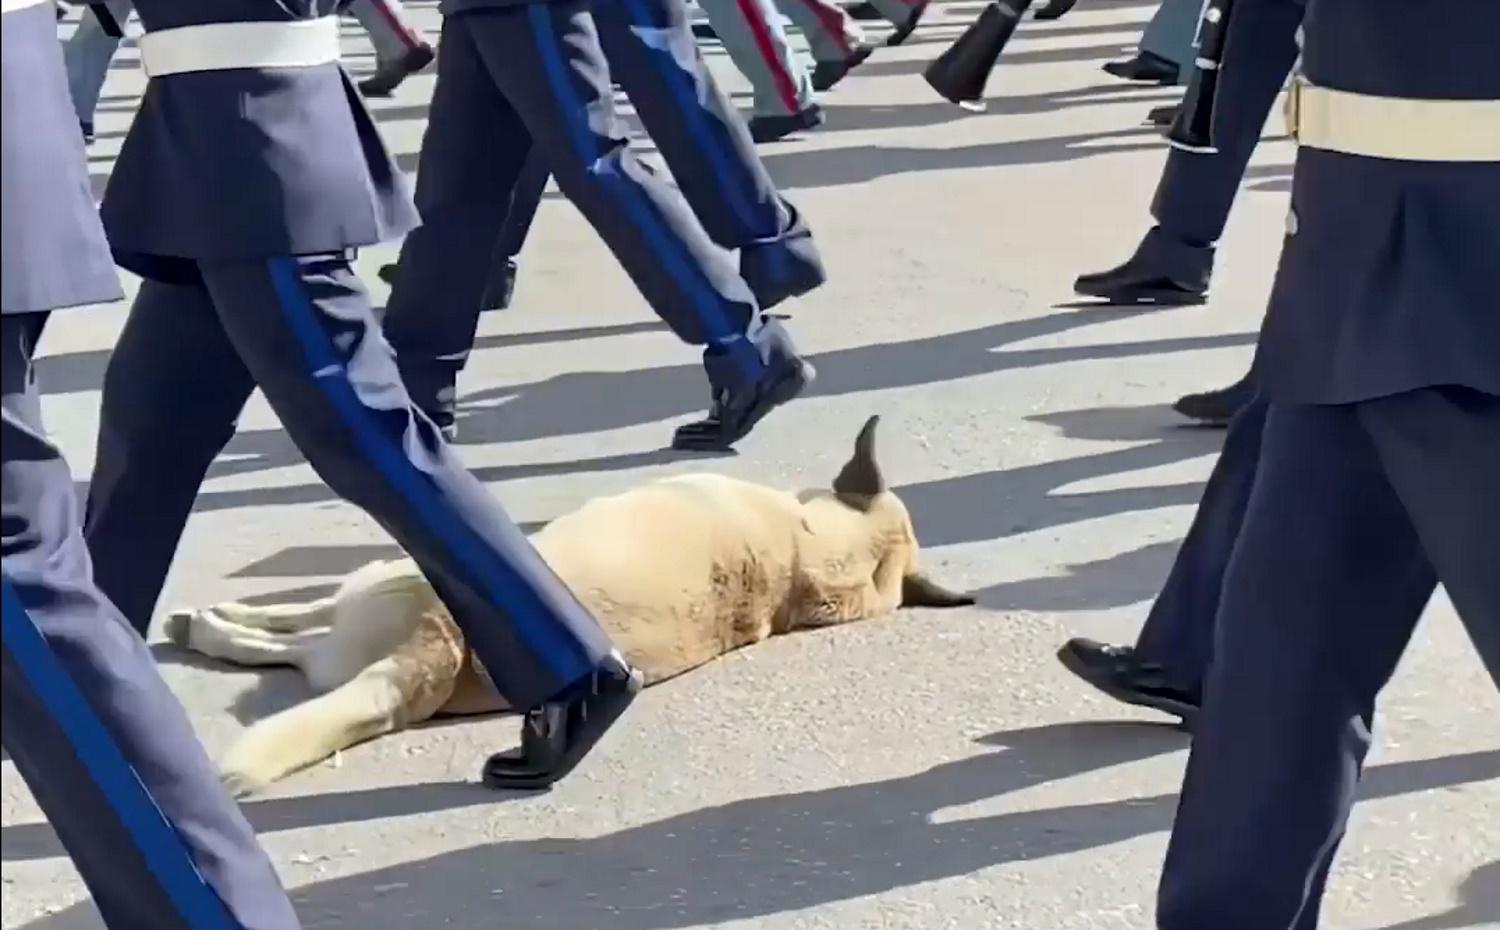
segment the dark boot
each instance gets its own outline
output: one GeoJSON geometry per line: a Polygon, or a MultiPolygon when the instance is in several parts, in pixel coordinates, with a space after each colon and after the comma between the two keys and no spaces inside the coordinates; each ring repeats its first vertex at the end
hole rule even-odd
{"type": "Polygon", "coordinates": [[[1106,695],[1128,704],[1154,709],[1180,718],[1186,726],[1191,727],[1200,706],[1200,696],[1172,684],[1161,666],[1140,660],[1133,647],[1114,646],[1083,638],[1076,638],[1068,641],[1057,653],[1058,660],[1071,672],[1106,695]]]}
{"type": "Polygon", "coordinates": [[[1131,81],[1173,85],[1178,82],[1179,67],[1173,62],[1147,51],[1140,51],[1133,58],[1106,62],[1102,67],[1105,72],[1122,79],[1131,81]]]}
{"type": "Polygon", "coordinates": [[[816,62],[809,80],[814,91],[824,92],[832,88],[872,54],[876,46],[869,44],[862,44],[854,48],[843,60],[816,62]]]}
{"type": "Polygon", "coordinates": [[[895,29],[888,37],[885,44],[889,47],[900,46],[917,28],[928,7],[928,3],[924,0],[912,7],[910,14],[904,23],[897,24],[895,29]]]}
{"type": "Polygon", "coordinates": [[[389,97],[406,79],[428,67],[435,60],[435,52],[430,45],[422,44],[409,49],[398,58],[379,64],[376,71],[358,84],[359,90],[364,97],[383,98],[389,97]]]}
{"type": "Polygon", "coordinates": [[[823,108],[817,104],[812,104],[797,113],[782,115],[758,115],[750,118],[748,125],[753,141],[759,144],[772,142],[798,132],[815,128],[823,124],[826,118],[823,108]]]}
{"type": "Polygon", "coordinates": [[[1219,390],[1185,395],[1173,404],[1172,409],[1180,415],[1200,425],[1216,428],[1226,428],[1234,415],[1253,400],[1257,390],[1251,375],[1247,375],[1235,384],[1219,390]]]}
{"type": "Polygon", "coordinates": [[[1164,131],[1172,126],[1181,110],[1181,104],[1171,104],[1153,108],[1148,112],[1147,121],[1152,125],[1164,131]]]}
{"type": "Polygon", "coordinates": [[[1051,0],[1035,11],[1033,18],[1039,21],[1050,21],[1059,19],[1071,11],[1076,4],[1077,0],[1051,0]]]}
{"type": "Polygon", "coordinates": [[[558,699],[525,712],[519,749],[491,756],[485,764],[482,776],[485,785],[498,790],[545,790],[574,770],[630,705],[643,687],[643,676],[616,653],[605,665],[558,699]]]}
{"type": "Polygon", "coordinates": [[[796,398],[815,378],[815,368],[797,354],[786,331],[776,319],[763,318],[742,341],[738,340],[725,347],[711,347],[704,352],[704,364],[712,392],[712,405],[705,419],[680,426],[674,434],[672,447],[679,450],[716,452],[727,451],[748,434],[760,420],[776,408],[796,398]],[[760,367],[752,377],[747,369],[760,367]],[[742,354],[746,349],[759,358],[742,354]]]}
{"type": "Polygon", "coordinates": [[[1205,300],[1213,259],[1213,247],[1192,245],[1174,239],[1155,226],[1146,236],[1132,257],[1122,265],[1102,272],[1080,275],[1075,282],[1075,291],[1078,295],[1101,298],[1114,305],[1144,304],[1166,306],[1199,304],[1205,300]]]}
{"type": "Polygon", "coordinates": [[[884,18],[879,9],[868,0],[861,1],[845,7],[845,11],[856,21],[878,21],[884,18]]]}

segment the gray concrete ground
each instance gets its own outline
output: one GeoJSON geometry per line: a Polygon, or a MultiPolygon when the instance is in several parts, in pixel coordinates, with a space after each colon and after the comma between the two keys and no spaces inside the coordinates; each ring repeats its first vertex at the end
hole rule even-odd
{"type": "MultiPolygon", "coordinates": [[[[1143,314],[1069,307],[1071,277],[1121,260],[1139,235],[1165,149],[1141,118],[1172,92],[1127,87],[1099,73],[1098,62],[1132,44],[1149,5],[1089,0],[1058,24],[1027,23],[993,81],[990,112],[973,117],[934,99],[918,73],[980,8],[973,0],[942,5],[908,46],[882,51],[829,98],[825,131],[765,148],[766,162],[814,223],[833,281],[795,306],[794,326],[823,373],[815,393],[767,421],[734,459],[684,463],[662,451],[672,428],[706,403],[695,354],[662,330],[576,212],[552,198],[525,253],[516,310],[487,316],[465,389],[464,456],[522,521],[543,521],[588,498],[664,474],[705,467],[792,487],[829,481],[865,415],[883,414],[882,459],[914,511],[937,575],[981,592],[982,609],[907,615],[768,643],[649,692],[586,767],[548,796],[509,800],[473,786],[481,758],[515,739],[509,719],[429,728],[365,745],[246,804],[311,928],[513,930],[979,930],[1137,930],[1151,926],[1154,887],[1185,755],[1185,737],[1085,690],[1054,663],[1051,651],[1070,634],[1129,640],[1162,578],[1216,452],[1219,435],[1179,428],[1164,405],[1180,393],[1231,381],[1245,367],[1282,232],[1291,149],[1284,140],[1263,145],[1232,223],[1209,306],[1143,314]]],[[[1500,924],[1500,700],[1440,598],[1384,701],[1374,768],[1328,898],[1326,925],[1337,930],[1449,930],[1500,924]]],[[[323,585],[390,547],[371,522],[324,491],[258,398],[203,494],[166,600],[181,605],[323,585]]],[[[3,927],[51,930],[98,928],[75,875],[8,762],[4,772],[3,927]]],[[[90,471],[100,372],[124,314],[120,305],[69,313],[48,332],[42,371],[47,416],[81,477],[90,471]]],[[[163,668],[212,751],[222,750],[243,724],[302,695],[294,678],[203,667],[163,653],[163,668]]],[[[105,174],[143,83],[128,51],[112,74],[91,162],[105,174]]],[[[431,76],[375,107],[391,146],[414,162],[431,76]]],[[[381,297],[373,272],[395,249],[365,252],[360,266],[381,297]]],[[[350,32],[354,69],[370,67],[363,37],[350,32]]],[[[744,84],[718,56],[715,68],[736,91],[744,84]]],[[[414,15],[435,32],[438,14],[422,5],[414,15]]]]}

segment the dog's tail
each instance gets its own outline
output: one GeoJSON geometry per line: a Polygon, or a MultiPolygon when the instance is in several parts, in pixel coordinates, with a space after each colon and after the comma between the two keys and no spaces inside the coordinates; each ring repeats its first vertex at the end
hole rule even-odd
{"type": "Polygon", "coordinates": [[[411,718],[407,697],[411,690],[402,686],[403,665],[392,660],[381,660],[339,688],[256,722],[242,734],[221,761],[221,778],[235,797],[248,795],[284,777],[329,758],[337,752],[382,735],[406,728],[411,718]]]}
{"type": "Polygon", "coordinates": [[[975,605],[976,601],[972,595],[952,591],[940,585],[923,574],[914,572],[903,576],[901,607],[923,607],[944,608],[975,605]]]}

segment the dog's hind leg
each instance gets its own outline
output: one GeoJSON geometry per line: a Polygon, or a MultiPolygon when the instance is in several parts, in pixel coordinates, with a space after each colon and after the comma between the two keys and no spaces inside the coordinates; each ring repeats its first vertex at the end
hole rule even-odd
{"type": "Polygon", "coordinates": [[[332,626],[337,601],[335,595],[309,601],[266,604],[249,604],[241,602],[225,602],[206,609],[217,614],[221,619],[245,628],[276,633],[296,633],[332,626]]]}
{"type": "Polygon", "coordinates": [[[177,646],[206,656],[242,666],[291,666],[303,668],[315,644],[329,635],[329,629],[323,628],[291,633],[279,633],[245,626],[224,617],[222,606],[195,611],[180,611],[169,616],[163,627],[167,637],[177,646]]]}
{"type": "Polygon", "coordinates": [[[421,705],[434,701],[440,705],[452,690],[453,678],[447,679],[446,690],[429,681],[419,686],[411,680],[415,666],[386,658],[369,667],[341,687],[255,723],[242,734],[221,761],[221,776],[227,788],[239,798],[295,772],[324,760],[339,751],[384,734],[399,731],[430,716],[431,709],[421,705]]]}

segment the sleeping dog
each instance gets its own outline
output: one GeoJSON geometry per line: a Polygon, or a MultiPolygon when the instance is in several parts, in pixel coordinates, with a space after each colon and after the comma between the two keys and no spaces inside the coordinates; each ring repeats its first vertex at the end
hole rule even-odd
{"type": "MultiPolygon", "coordinates": [[[[944,590],[918,571],[918,543],[906,508],[884,482],[873,451],[877,417],[871,417],[858,436],[852,457],[828,489],[793,494],[717,474],[689,474],[657,480],[619,495],[595,499],[548,524],[531,538],[539,553],[593,614],[648,685],[680,675],[727,653],[780,634],[872,618],[905,606],[947,607],[973,604],[972,598],[944,590]]],[[[224,782],[239,795],[250,792],[358,743],[442,716],[486,714],[508,710],[444,606],[412,560],[374,562],[350,574],[334,595],[310,602],[251,606],[237,601],[169,615],[165,632],[178,646],[241,666],[288,665],[300,669],[318,696],[255,723],[244,732],[222,760],[224,782]]]]}

